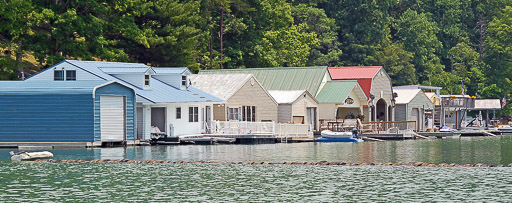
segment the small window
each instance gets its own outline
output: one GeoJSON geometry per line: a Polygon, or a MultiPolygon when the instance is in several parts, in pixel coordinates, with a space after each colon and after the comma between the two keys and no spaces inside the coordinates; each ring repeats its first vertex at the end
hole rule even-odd
{"type": "Polygon", "coordinates": [[[76,70],[66,70],[66,80],[75,81],[76,79],[76,70]]]}
{"type": "Polygon", "coordinates": [[[177,107],[176,110],[176,119],[181,119],[181,107],[177,107]]]}
{"type": "Polygon", "coordinates": [[[64,71],[62,70],[54,70],[54,80],[57,81],[63,81],[64,79],[64,71]]]}
{"type": "Polygon", "coordinates": [[[189,122],[198,122],[198,107],[189,107],[189,122]]]}
{"type": "Polygon", "coordinates": [[[150,84],[150,75],[145,75],[145,86],[149,86],[150,84]]]}
{"type": "Polygon", "coordinates": [[[240,120],[239,117],[240,119],[239,112],[239,108],[228,108],[228,120],[240,120]]]}
{"type": "Polygon", "coordinates": [[[182,86],[187,86],[187,76],[186,75],[182,75],[182,86]]]}

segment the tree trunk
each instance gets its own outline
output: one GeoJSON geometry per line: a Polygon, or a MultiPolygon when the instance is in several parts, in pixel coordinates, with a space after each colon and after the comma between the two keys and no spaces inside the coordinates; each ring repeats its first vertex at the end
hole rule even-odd
{"type": "Polygon", "coordinates": [[[224,7],[221,3],[221,8],[220,25],[220,31],[219,35],[220,45],[220,69],[223,69],[223,21],[224,11],[224,7]]]}
{"type": "Polygon", "coordinates": [[[482,57],[484,52],[484,43],[486,36],[487,23],[484,18],[482,14],[480,14],[478,20],[477,24],[479,29],[480,38],[479,39],[479,45],[478,43],[480,57],[482,57]]]}
{"type": "Polygon", "coordinates": [[[209,12],[210,16],[209,25],[209,60],[210,58],[209,67],[211,69],[213,69],[213,20],[211,18],[212,9],[212,5],[210,1],[209,12]]]}
{"type": "Polygon", "coordinates": [[[17,43],[17,47],[18,45],[16,52],[16,64],[18,68],[19,75],[18,75],[21,80],[24,80],[24,75],[22,61],[23,54],[22,49],[22,42],[20,41],[18,42],[17,43]]]}

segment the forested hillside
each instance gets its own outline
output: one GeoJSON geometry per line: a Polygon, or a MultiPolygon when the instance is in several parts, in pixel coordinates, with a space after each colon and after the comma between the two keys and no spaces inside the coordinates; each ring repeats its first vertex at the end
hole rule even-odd
{"type": "Polygon", "coordinates": [[[28,75],[32,73],[26,60],[31,59],[37,70],[50,66],[64,59],[97,60],[136,62],[159,66],[187,66],[193,70],[217,68],[240,68],[326,65],[331,66],[383,65],[393,80],[394,85],[417,84],[442,86],[444,93],[460,94],[462,80],[466,88],[466,93],[484,98],[500,98],[512,91],[512,0],[309,0],[102,0],[0,0],[0,79],[18,79],[20,70],[24,68],[28,75]]]}

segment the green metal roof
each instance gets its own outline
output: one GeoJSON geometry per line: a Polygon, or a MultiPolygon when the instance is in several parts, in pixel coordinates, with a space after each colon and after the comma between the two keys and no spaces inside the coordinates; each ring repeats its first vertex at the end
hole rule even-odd
{"type": "Polygon", "coordinates": [[[253,74],[260,83],[268,90],[307,90],[311,95],[316,96],[319,90],[322,81],[325,75],[329,77],[327,66],[315,66],[311,67],[289,67],[267,68],[257,68],[235,69],[225,69],[201,70],[199,74],[241,73],[248,73],[253,74]]]}
{"type": "Polygon", "coordinates": [[[357,80],[346,80],[342,81],[328,81],[322,89],[318,96],[315,98],[321,103],[343,103],[344,101],[357,84],[357,80]]]}

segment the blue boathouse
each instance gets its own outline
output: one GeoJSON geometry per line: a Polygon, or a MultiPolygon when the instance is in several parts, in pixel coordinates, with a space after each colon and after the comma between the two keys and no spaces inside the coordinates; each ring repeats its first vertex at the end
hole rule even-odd
{"type": "Polygon", "coordinates": [[[0,142],[6,143],[15,142],[50,142],[54,143],[58,142],[111,143],[135,140],[136,129],[135,118],[135,90],[116,81],[97,81],[76,81],[63,83],[62,81],[4,81],[0,82],[0,138],[0,142]]]}

